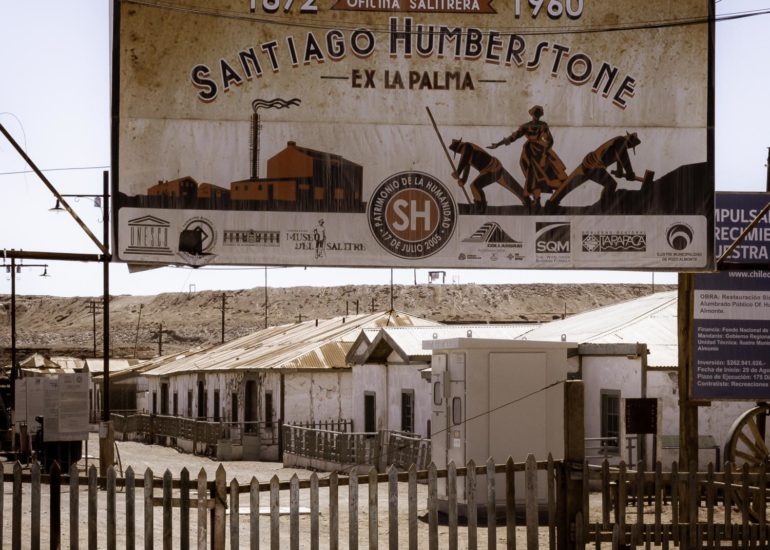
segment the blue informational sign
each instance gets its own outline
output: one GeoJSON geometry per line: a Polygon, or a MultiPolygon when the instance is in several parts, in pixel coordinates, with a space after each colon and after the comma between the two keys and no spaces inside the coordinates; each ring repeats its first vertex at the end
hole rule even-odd
{"type": "MultiPolygon", "coordinates": [[[[694,333],[692,397],[696,399],[761,400],[770,399],[770,271],[759,269],[743,269],[696,275],[694,297],[694,333]]],[[[720,257],[770,200],[770,195],[761,193],[717,194],[715,222],[715,257],[720,257]]],[[[766,215],[725,261],[729,263],[760,264],[770,262],[770,217],[766,215]]]]}

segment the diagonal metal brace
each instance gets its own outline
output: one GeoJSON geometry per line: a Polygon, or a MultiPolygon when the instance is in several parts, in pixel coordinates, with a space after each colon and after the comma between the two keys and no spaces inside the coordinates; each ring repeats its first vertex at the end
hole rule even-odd
{"type": "Polygon", "coordinates": [[[64,208],[73,218],[88,236],[97,246],[104,256],[109,256],[109,250],[88,228],[53,185],[31,159],[0,122],[0,131],[13,146],[24,160],[49,189],[64,208]]]}
{"type": "Polygon", "coordinates": [[[722,254],[718,259],[716,264],[717,270],[721,267],[725,260],[743,241],[754,228],[758,225],[761,220],[770,210],[770,202],[768,202],[752,221],[749,224],[736,239],[722,254]]]}

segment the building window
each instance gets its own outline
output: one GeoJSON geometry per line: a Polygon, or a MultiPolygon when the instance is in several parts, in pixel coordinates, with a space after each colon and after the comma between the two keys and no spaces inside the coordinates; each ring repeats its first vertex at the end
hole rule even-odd
{"type": "Polygon", "coordinates": [[[613,453],[619,453],[620,417],[620,401],[621,395],[619,390],[601,390],[600,395],[601,402],[600,406],[602,447],[606,452],[613,453]]]}
{"type": "Polygon", "coordinates": [[[168,415],[168,409],[169,401],[168,397],[169,393],[169,387],[168,383],[161,383],[160,409],[160,415],[168,415]]]}
{"type": "Polygon", "coordinates": [[[452,401],[452,422],[454,425],[458,425],[462,423],[462,405],[460,397],[454,397],[452,401]]]}
{"type": "Polygon", "coordinates": [[[207,416],[207,398],[204,381],[200,380],[198,382],[198,412],[198,417],[201,419],[205,419],[207,416]]]}
{"type": "Polygon", "coordinates": [[[442,400],[443,394],[442,385],[440,381],[435,381],[433,385],[433,401],[435,405],[442,405],[442,400]]]}
{"type": "Polygon", "coordinates": [[[158,403],[157,396],[157,392],[153,391],[152,394],[152,411],[153,415],[158,413],[157,407],[158,403]]]}
{"type": "Polygon", "coordinates": [[[216,389],[214,392],[214,409],[213,413],[215,422],[219,422],[221,418],[220,411],[220,390],[216,389]]]}
{"type": "Polygon", "coordinates": [[[236,424],[239,420],[238,413],[238,392],[233,392],[231,396],[231,422],[236,424]]]}
{"type": "Polygon", "coordinates": [[[273,428],[273,391],[265,391],[265,428],[273,428]]]}
{"type": "Polygon", "coordinates": [[[368,433],[372,433],[376,431],[376,394],[373,392],[365,392],[364,397],[364,431],[368,433]]]}
{"type": "Polygon", "coordinates": [[[193,415],[193,392],[192,390],[188,390],[187,395],[187,417],[192,419],[193,415]]]}
{"type": "Polygon", "coordinates": [[[244,417],[245,423],[245,431],[249,433],[256,433],[258,425],[258,406],[256,381],[250,380],[246,382],[245,389],[244,417]]]}
{"type": "Polygon", "coordinates": [[[401,392],[401,431],[409,433],[414,433],[414,390],[406,390],[401,392]]]}
{"type": "Polygon", "coordinates": [[[173,395],[173,399],[172,403],[173,409],[173,416],[178,416],[178,393],[174,391],[173,395]]]}

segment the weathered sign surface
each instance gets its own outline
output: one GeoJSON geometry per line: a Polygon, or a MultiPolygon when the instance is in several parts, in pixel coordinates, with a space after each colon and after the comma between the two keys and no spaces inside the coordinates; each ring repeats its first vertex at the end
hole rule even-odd
{"type": "Polygon", "coordinates": [[[710,32],[707,0],[504,0],[230,0],[157,2],[124,0],[115,3],[115,84],[117,91],[114,153],[118,179],[116,257],[136,263],[546,268],[706,269],[712,265],[713,165],[708,155],[710,32]]]}
{"type": "MultiPolygon", "coordinates": [[[[692,397],[703,399],[762,400],[770,399],[770,272],[765,269],[734,269],[710,274],[698,274],[695,279],[694,301],[693,364],[692,397]]],[[[761,193],[718,193],[716,203],[715,247],[719,255],[725,252],[770,200],[770,195],[761,193]]],[[[766,215],[736,248],[727,260],[735,264],[767,265],[770,257],[770,216],[766,215]]]]}

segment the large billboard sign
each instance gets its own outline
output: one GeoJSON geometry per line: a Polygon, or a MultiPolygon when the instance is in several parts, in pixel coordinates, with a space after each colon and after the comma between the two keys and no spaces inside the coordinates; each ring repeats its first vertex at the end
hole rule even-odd
{"type": "MultiPolygon", "coordinates": [[[[770,400],[770,271],[750,267],[770,264],[770,215],[766,215],[725,260],[731,264],[743,264],[747,269],[733,269],[710,274],[698,274],[695,279],[694,303],[692,396],[697,399],[770,400]]],[[[726,252],[770,200],[770,194],[754,193],[719,193],[716,198],[716,212],[715,245],[718,256],[726,252]]]]}
{"type": "Polygon", "coordinates": [[[710,158],[711,21],[709,0],[284,0],[173,0],[162,2],[115,0],[115,32],[113,168],[117,169],[115,257],[121,261],[154,264],[273,264],[277,265],[705,270],[713,265],[713,165],[710,158]]]}

